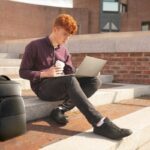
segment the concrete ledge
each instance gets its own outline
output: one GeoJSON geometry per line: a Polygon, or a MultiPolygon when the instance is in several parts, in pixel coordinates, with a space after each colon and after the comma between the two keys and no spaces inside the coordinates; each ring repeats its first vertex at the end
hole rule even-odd
{"type": "MultiPolygon", "coordinates": [[[[71,53],[98,53],[103,52],[107,53],[118,52],[120,53],[125,52],[150,52],[150,32],[120,32],[118,33],[108,33],[94,34],[74,35],[69,41],[66,45],[71,53]]],[[[31,41],[36,39],[34,38],[32,38],[30,39],[14,40],[0,41],[0,52],[7,53],[17,53],[21,54],[24,53],[25,46],[31,41]]]]}
{"type": "Polygon", "coordinates": [[[19,67],[13,66],[9,67],[11,66],[7,66],[3,67],[0,67],[0,74],[4,74],[9,76],[11,74],[18,74],[19,70],[19,67]]]}
{"type": "Polygon", "coordinates": [[[9,58],[13,58],[14,59],[19,58],[19,54],[17,53],[9,52],[11,53],[0,53],[0,59],[3,59],[6,58],[4,59],[9,58]]]}
{"type": "Polygon", "coordinates": [[[102,52],[107,53],[120,52],[118,53],[127,52],[150,52],[150,32],[120,32],[118,33],[109,33],[95,34],[79,35],[75,36],[72,38],[70,40],[66,45],[71,53],[100,53],[102,52]]]}
{"type": "Polygon", "coordinates": [[[112,75],[100,75],[100,79],[102,82],[103,83],[112,83],[114,79],[114,76],[112,75]]]}
{"type": "Polygon", "coordinates": [[[63,147],[63,149],[76,150],[82,150],[80,149],[87,150],[93,150],[97,149],[108,150],[133,150],[142,149],[143,145],[146,147],[145,145],[150,141],[150,118],[147,116],[150,116],[150,107],[148,107],[143,109],[127,115],[113,121],[121,127],[126,128],[130,128],[133,132],[133,134],[127,137],[120,141],[116,141],[107,139],[103,137],[96,135],[92,133],[92,129],[87,131],[86,133],[82,133],[66,139],[59,142],[54,143],[43,148],[40,150],[62,150],[63,147]]]}
{"type": "Polygon", "coordinates": [[[61,103],[62,103],[62,101],[56,102],[48,102],[40,100],[38,97],[31,97],[33,98],[25,99],[24,98],[26,113],[27,121],[29,121],[39,119],[47,116],[51,114],[50,113],[52,110],[54,108],[61,103]]]}
{"type": "Polygon", "coordinates": [[[14,59],[10,58],[12,59],[0,59],[0,67],[5,67],[10,66],[8,67],[16,66],[20,66],[21,60],[22,59],[14,59]]]}
{"type": "Polygon", "coordinates": [[[22,90],[24,90],[31,89],[29,80],[27,80],[20,78],[13,78],[11,79],[19,83],[20,83],[22,90]]]}
{"type": "MultiPolygon", "coordinates": [[[[145,85],[131,84],[127,84],[123,83],[121,84],[122,86],[115,87],[110,89],[101,89],[101,92],[113,92],[115,93],[114,98],[114,102],[115,102],[125,99],[129,99],[137,97],[144,95],[148,95],[150,90],[150,85],[145,85]]],[[[112,83],[115,85],[120,85],[120,83],[112,83]]]]}
{"type": "Polygon", "coordinates": [[[20,39],[16,40],[10,40],[0,41],[0,52],[3,53],[18,53],[19,54],[24,52],[25,48],[26,45],[31,41],[36,39],[38,38],[30,38],[28,39],[24,39],[18,40],[20,39]]]}

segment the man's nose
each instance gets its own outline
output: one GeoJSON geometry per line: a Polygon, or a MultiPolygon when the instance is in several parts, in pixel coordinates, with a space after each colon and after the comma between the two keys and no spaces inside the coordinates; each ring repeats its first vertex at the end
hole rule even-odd
{"type": "Polygon", "coordinates": [[[65,40],[69,40],[70,37],[68,35],[65,39],[65,40]]]}

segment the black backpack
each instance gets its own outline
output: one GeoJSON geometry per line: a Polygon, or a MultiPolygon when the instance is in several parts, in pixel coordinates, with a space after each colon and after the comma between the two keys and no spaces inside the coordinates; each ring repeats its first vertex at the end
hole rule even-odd
{"type": "Polygon", "coordinates": [[[11,79],[6,76],[2,75],[0,77],[0,140],[6,140],[15,136],[20,135],[26,132],[26,118],[24,102],[22,97],[21,96],[21,91],[20,84],[14,81],[10,80],[11,79]]]}

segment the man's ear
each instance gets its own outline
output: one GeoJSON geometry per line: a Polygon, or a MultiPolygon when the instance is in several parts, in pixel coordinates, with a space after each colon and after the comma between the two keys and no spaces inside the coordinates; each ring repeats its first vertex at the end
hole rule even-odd
{"type": "Polygon", "coordinates": [[[54,33],[58,30],[56,26],[53,26],[52,28],[52,32],[54,32],[54,33]]]}

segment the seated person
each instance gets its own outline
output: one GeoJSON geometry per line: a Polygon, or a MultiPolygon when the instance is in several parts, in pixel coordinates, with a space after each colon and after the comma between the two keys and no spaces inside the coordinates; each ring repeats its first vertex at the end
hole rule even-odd
{"type": "Polygon", "coordinates": [[[31,88],[35,93],[41,100],[50,101],[55,101],[66,100],[62,104],[52,110],[51,116],[56,123],[64,125],[68,123],[68,120],[65,115],[65,112],[71,110],[75,105],[79,109],[81,113],[85,116],[87,120],[93,127],[93,132],[96,134],[101,135],[108,138],[115,139],[120,139],[124,137],[129,136],[132,132],[128,129],[124,129],[120,128],[114,124],[111,120],[106,117],[103,117],[94,107],[89,101],[88,98],[94,94],[100,87],[100,81],[95,77],[87,77],[77,78],[73,75],[65,76],[61,76],[62,72],[65,74],[71,74],[75,72],[75,70],[72,64],[71,56],[68,51],[63,45],[77,30],[77,24],[75,19],[71,16],[67,14],[60,14],[55,20],[52,28],[52,32],[48,36],[41,39],[35,40],[31,42],[26,46],[24,55],[21,64],[20,68],[19,73],[22,78],[30,80],[31,88]]]}

